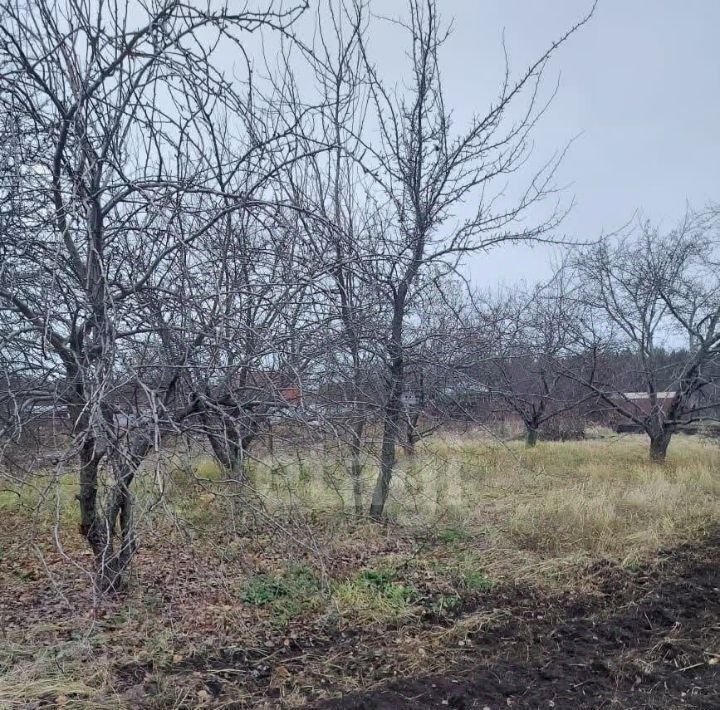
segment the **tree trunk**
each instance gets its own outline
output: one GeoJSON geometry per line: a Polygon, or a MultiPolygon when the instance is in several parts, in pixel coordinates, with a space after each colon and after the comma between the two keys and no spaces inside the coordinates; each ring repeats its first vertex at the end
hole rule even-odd
{"type": "Polygon", "coordinates": [[[351,472],[353,495],[354,512],[357,518],[363,516],[362,477],[362,466],[360,460],[359,452],[353,451],[351,455],[352,456],[351,465],[351,472]]]}
{"type": "Polygon", "coordinates": [[[101,560],[106,548],[106,532],[97,512],[98,468],[103,454],[96,451],[96,439],[87,435],[80,451],[79,493],[77,499],[79,503],[81,520],[80,525],[80,533],[87,539],[97,562],[101,560]]]}
{"type": "Polygon", "coordinates": [[[362,437],[365,424],[363,420],[359,420],[354,426],[352,431],[351,452],[350,473],[352,482],[354,511],[357,517],[363,516],[362,480],[362,464],[361,460],[362,442],[362,437]]]}
{"type": "Polygon", "coordinates": [[[416,448],[416,444],[420,441],[421,437],[418,427],[418,423],[425,406],[425,392],[423,371],[420,369],[418,381],[419,400],[415,409],[412,413],[407,412],[407,428],[404,449],[407,456],[411,457],[415,455],[416,448]]]}
{"type": "Polygon", "coordinates": [[[73,385],[73,400],[68,406],[68,413],[71,419],[75,436],[80,437],[81,444],[79,452],[79,492],[76,497],[80,508],[80,534],[86,538],[92,550],[96,563],[100,563],[105,552],[107,539],[105,527],[100,516],[97,503],[99,466],[104,455],[91,428],[84,388],[81,383],[77,371],[68,367],[67,378],[73,385]]]}
{"type": "Polygon", "coordinates": [[[246,457],[246,446],[251,442],[246,442],[245,438],[236,438],[236,432],[227,432],[226,437],[221,437],[209,432],[207,435],[216,458],[227,472],[232,480],[243,484],[247,482],[246,477],[245,461],[246,457]]]}
{"type": "Polygon", "coordinates": [[[370,517],[375,520],[379,520],[382,516],[388,495],[393,471],[396,459],[395,447],[397,440],[402,411],[401,401],[403,385],[404,365],[402,356],[400,352],[393,357],[390,373],[390,391],[385,407],[384,423],[381,455],[380,470],[373,493],[370,509],[370,517]]]}
{"type": "Polygon", "coordinates": [[[102,593],[112,593],[121,590],[125,586],[126,573],[136,549],[133,524],[132,507],[133,502],[130,488],[137,470],[152,446],[152,440],[143,432],[135,436],[134,441],[129,450],[116,450],[112,452],[116,462],[114,466],[115,484],[110,492],[105,525],[107,537],[98,572],[97,586],[102,593]],[[115,536],[119,531],[119,540],[117,550],[115,546],[115,536]]]}
{"type": "Polygon", "coordinates": [[[526,435],[525,442],[527,447],[531,448],[535,446],[537,442],[538,438],[538,430],[536,425],[526,425],[526,435]]]}
{"type": "Polygon", "coordinates": [[[136,548],[132,519],[132,500],[129,488],[131,482],[134,477],[134,471],[129,468],[123,467],[123,471],[119,474],[110,496],[110,503],[108,507],[107,518],[108,538],[97,574],[97,587],[103,593],[112,593],[121,590],[125,581],[125,575],[136,548]],[[116,550],[115,546],[115,535],[119,524],[119,542],[116,550]]]}
{"type": "Polygon", "coordinates": [[[407,417],[407,425],[406,434],[403,446],[405,454],[410,457],[414,456],[416,452],[416,444],[421,438],[417,428],[420,415],[420,410],[407,417]]]}
{"type": "Polygon", "coordinates": [[[668,447],[673,433],[665,429],[657,433],[650,435],[650,460],[655,463],[664,463],[668,447]]]}
{"type": "Polygon", "coordinates": [[[274,435],[273,428],[271,422],[268,422],[267,429],[267,440],[268,450],[271,458],[274,457],[274,435]]]}
{"type": "Polygon", "coordinates": [[[232,480],[237,483],[242,484],[247,483],[247,475],[245,453],[242,447],[237,447],[232,456],[228,466],[226,466],[232,480]]]}
{"type": "Polygon", "coordinates": [[[396,458],[395,449],[398,421],[393,419],[392,414],[386,411],[381,452],[380,470],[373,493],[369,513],[371,518],[375,520],[381,519],[387,499],[396,458]]]}

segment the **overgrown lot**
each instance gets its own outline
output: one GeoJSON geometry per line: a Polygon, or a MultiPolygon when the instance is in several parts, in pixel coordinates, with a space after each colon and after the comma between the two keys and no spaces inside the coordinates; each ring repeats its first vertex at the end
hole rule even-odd
{"type": "Polygon", "coordinates": [[[128,592],[113,600],[93,600],[89,554],[78,532],[74,478],[37,474],[21,486],[5,484],[0,497],[2,524],[0,531],[0,707],[316,707],[327,703],[342,707],[617,707],[719,707],[720,615],[717,524],[720,519],[720,447],[709,439],[676,436],[664,466],[648,464],[643,438],[606,436],[575,443],[541,443],[534,449],[501,444],[477,434],[439,436],[400,465],[384,525],[353,519],[349,486],[339,461],[319,452],[254,465],[252,492],[225,481],[209,459],[184,455],[163,463],[164,494],[157,496],[157,469],[150,465],[138,483],[140,546],[128,592]]]}

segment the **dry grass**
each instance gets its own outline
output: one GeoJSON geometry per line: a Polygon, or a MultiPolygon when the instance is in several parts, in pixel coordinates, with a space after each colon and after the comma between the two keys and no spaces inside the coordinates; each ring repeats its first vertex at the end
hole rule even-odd
{"type": "MultiPolygon", "coordinates": [[[[394,480],[387,510],[391,519],[401,526],[416,530],[455,529],[484,534],[494,545],[560,556],[576,554],[604,555],[630,559],[646,555],[664,544],[695,535],[720,518],[720,448],[714,441],[676,434],[664,466],[648,463],[646,438],[640,435],[606,436],[579,442],[546,442],[527,450],[520,442],[500,443],[479,434],[441,437],[429,441],[414,459],[401,458],[394,480]]],[[[349,485],[342,469],[317,456],[299,464],[291,459],[273,467],[262,465],[255,468],[254,488],[269,510],[299,510],[316,515],[348,512],[352,506],[349,485]]],[[[366,466],[365,487],[368,491],[375,477],[375,466],[366,466]]],[[[200,463],[207,473],[207,460],[200,463]]]]}
{"type": "MultiPolygon", "coordinates": [[[[674,436],[665,467],[647,463],[647,442],[641,436],[605,436],[581,442],[542,443],[530,451],[519,442],[500,443],[480,433],[437,437],[426,442],[414,459],[401,458],[388,506],[389,526],[354,521],[349,483],[344,468],[332,454],[310,453],[257,462],[251,468],[252,495],[227,480],[209,457],[164,460],[164,495],[159,499],[154,463],[138,481],[138,518],[143,542],[130,596],[103,613],[110,614],[100,625],[88,616],[87,553],[77,533],[73,478],[38,475],[26,487],[0,486],[0,621],[11,620],[0,640],[0,707],[20,707],[37,699],[70,707],[128,707],[140,681],[119,678],[118,667],[150,667],[164,707],[200,707],[208,699],[203,680],[188,672],[171,674],[179,659],[216,652],[218,647],[257,645],[257,654],[313,632],[308,626],[366,629],[414,628],[427,646],[458,645],[470,627],[487,623],[488,609],[452,622],[441,630],[423,630],[421,619],[428,607],[441,616],[461,600],[509,580],[537,586],[592,589],[592,563],[602,557],[630,566],[652,556],[659,548],[697,537],[720,520],[720,446],[699,437],[674,436]],[[57,587],[85,613],[54,601],[57,587]],[[58,516],[62,555],[51,540],[58,516]]],[[[409,669],[428,662],[412,652],[420,642],[410,641],[403,662],[409,669]]],[[[364,483],[369,491],[376,468],[368,458],[364,483]]],[[[290,690],[285,705],[301,702],[290,690]]]]}
{"type": "Polygon", "coordinates": [[[55,707],[93,707],[105,709],[122,707],[120,699],[100,691],[108,679],[109,665],[106,658],[99,658],[90,652],[88,644],[73,643],[47,648],[40,647],[31,657],[19,656],[0,677],[0,708],[32,707],[31,702],[43,699],[55,707]],[[88,669],[84,677],[75,677],[78,668],[83,666],[88,669]]]}

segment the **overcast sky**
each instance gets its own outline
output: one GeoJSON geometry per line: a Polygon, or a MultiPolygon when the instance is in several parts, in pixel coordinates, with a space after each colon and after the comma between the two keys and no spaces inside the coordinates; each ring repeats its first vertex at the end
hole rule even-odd
{"type": "MultiPolygon", "coordinates": [[[[720,198],[720,0],[600,0],[594,19],[557,53],[549,69],[549,78],[560,76],[560,91],[535,135],[538,156],[548,155],[574,137],[578,136],[563,164],[560,178],[577,203],[563,226],[569,236],[591,239],[626,222],[640,208],[647,217],[668,225],[681,214],[687,201],[699,206],[720,198]]],[[[458,119],[485,107],[496,93],[503,66],[501,39],[503,28],[512,66],[518,71],[536,57],[589,7],[589,2],[561,0],[442,0],[440,7],[445,19],[455,18],[455,32],[444,49],[443,63],[447,102],[457,111],[458,119]]],[[[550,248],[508,248],[472,259],[472,274],[477,280],[489,284],[541,278],[549,274],[550,248]]],[[[387,2],[388,14],[402,4],[387,2]]],[[[391,33],[383,41],[393,42],[391,33]]]]}

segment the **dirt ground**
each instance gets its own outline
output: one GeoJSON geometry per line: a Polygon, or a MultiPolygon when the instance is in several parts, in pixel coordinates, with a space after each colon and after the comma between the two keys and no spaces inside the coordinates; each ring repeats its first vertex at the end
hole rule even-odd
{"type": "MultiPolygon", "coordinates": [[[[597,562],[591,572],[600,588],[587,595],[568,591],[557,593],[507,584],[472,598],[454,617],[438,617],[429,609],[423,621],[405,629],[401,623],[379,635],[372,629],[337,629],[326,622],[291,639],[281,649],[270,652],[224,649],[215,657],[190,658],[172,668],[179,683],[191,673],[203,680],[207,707],[306,707],[322,709],[471,708],[497,710],[504,708],[645,708],[720,708],[720,531],[699,542],[662,551],[652,562],[631,569],[607,562],[597,562]],[[446,667],[443,673],[422,674],[422,655],[430,665],[446,667]],[[247,701],[232,699],[240,683],[247,694],[247,701]],[[351,683],[365,688],[341,693],[351,683]]],[[[128,665],[117,681],[126,688],[143,681],[151,669],[128,665]]],[[[135,700],[153,708],[152,685],[145,684],[135,700]]]]}
{"type": "Polygon", "coordinates": [[[508,611],[509,621],[503,625],[480,630],[471,638],[474,650],[463,665],[446,674],[399,678],[363,692],[354,693],[314,707],[331,708],[489,708],[493,710],[501,708],[720,708],[720,534],[716,534],[699,545],[685,546],[662,553],[655,564],[628,574],[609,568],[604,572],[603,599],[551,599],[529,595],[523,589],[507,590],[483,601],[508,611]]]}

